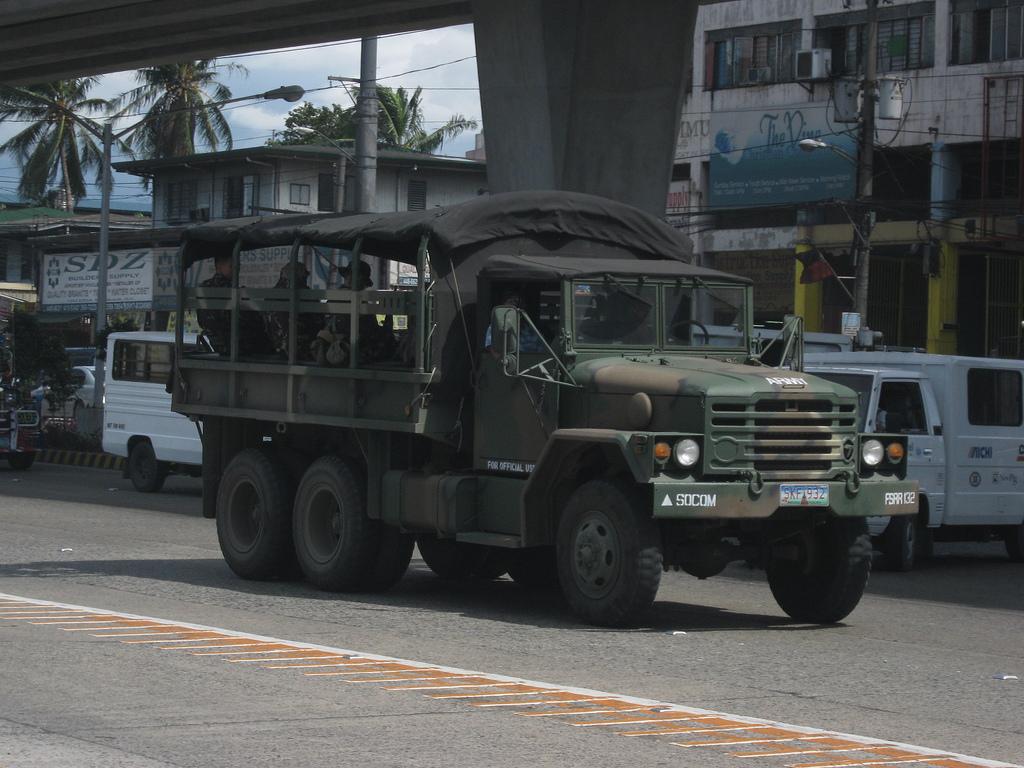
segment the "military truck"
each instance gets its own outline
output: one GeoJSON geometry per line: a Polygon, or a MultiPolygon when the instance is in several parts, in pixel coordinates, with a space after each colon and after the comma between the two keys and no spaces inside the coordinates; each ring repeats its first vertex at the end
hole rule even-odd
{"type": "Polygon", "coordinates": [[[839,622],[857,605],[869,576],[871,548],[865,522],[867,516],[915,514],[918,485],[906,479],[905,436],[857,434],[857,396],[845,387],[800,373],[799,321],[766,351],[754,348],[751,327],[752,286],[748,280],[691,264],[689,240],[662,221],[622,204],[586,195],[554,192],[495,194],[453,207],[406,213],[253,218],[204,224],[187,231],[181,251],[182,286],[203,260],[232,258],[232,285],[180,289],[174,409],[203,423],[203,514],[215,518],[222,553],[235,574],[248,579],[284,578],[298,567],[314,586],[339,591],[387,589],[403,577],[415,542],[428,566],[446,579],[508,575],[528,588],[559,584],[572,610],[585,621],[608,626],[631,622],[652,604],[664,569],[674,567],[705,579],[737,560],[765,567],[771,589],[783,611],[802,622],[839,622]],[[369,256],[415,267],[416,285],[410,291],[363,288],[247,288],[238,273],[246,250],[288,246],[293,262],[311,247],[353,264],[369,256]],[[183,344],[184,313],[219,313],[232,332],[219,353],[190,353],[183,344]],[[255,327],[247,312],[285,319],[287,344],[271,354],[239,341],[240,329],[255,327]],[[299,337],[312,316],[320,318],[336,354],[316,359],[299,337]],[[385,327],[398,338],[392,355],[367,354],[365,338],[385,327]]]}

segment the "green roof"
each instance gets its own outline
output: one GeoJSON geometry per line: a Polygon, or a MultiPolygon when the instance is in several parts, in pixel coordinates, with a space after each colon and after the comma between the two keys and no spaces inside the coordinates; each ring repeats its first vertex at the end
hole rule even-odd
{"type": "Polygon", "coordinates": [[[67,211],[39,206],[38,207],[16,208],[8,208],[0,209],[0,223],[16,222],[46,218],[70,218],[76,214],[67,211]]]}
{"type": "MultiPolygon", "coordinates": [[[[116,170],[129,173],[147,173],[157,169],[244,160],[251,157],[262,158],[304,159],[313,161],[336,160],[339,153],[335,147],[320,145],[262,145],[254,147],[215,152],[201,153],[179,157],[125,161],[112,164],[116,170]]],[[[382,164],[409,164],[483,171],[486,167],[484,163],[462,157],[455,157],[382,147],[378,149],[378,161],[382,164]]],[[[344,151],[351,152],[351,148],[346,146],[344,151]]]]}

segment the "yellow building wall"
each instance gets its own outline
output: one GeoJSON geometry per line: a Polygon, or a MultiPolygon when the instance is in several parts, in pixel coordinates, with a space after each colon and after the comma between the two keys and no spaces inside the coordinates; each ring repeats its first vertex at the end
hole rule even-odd
{"type": "Polygon", "coordinates": [[[943,241],[939,247],[939,275],[928,277],[927,351],[931,353],[944,354],[957,354],[957,331],[944,328],[945,325],[955,326],[957,322],[957,290],[959,263],[959,248],[956,244],[943,241]]]}

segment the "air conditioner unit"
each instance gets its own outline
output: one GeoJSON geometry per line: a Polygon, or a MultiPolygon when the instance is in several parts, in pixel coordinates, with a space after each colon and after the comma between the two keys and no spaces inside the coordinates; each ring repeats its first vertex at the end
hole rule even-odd
{"type": "Polygon", "coordinates": [[[802,81],[824,80],[830,77],[832,53],[830,49],[816,49],[801,50],[796,52],[796,79],[802,81]]]}

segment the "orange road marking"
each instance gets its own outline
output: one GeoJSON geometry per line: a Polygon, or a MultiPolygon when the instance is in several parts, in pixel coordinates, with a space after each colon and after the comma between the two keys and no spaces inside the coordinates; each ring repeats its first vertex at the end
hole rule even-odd
{"type": "MultiPolygon", "coordinates": [[[[219,633],[213,633],[196,630],[196,636],[182,639],[165,638],[152,640],[121,640],[120,642],[124,644],[157,644],[180,643],[193,643],[226,637],[219,633]]],[[[193,648],[198,646],[192,646],[193,648]]]]}
{"type": "Polygon", "coordinates": [[[513,683],[508,687],[519,687],[517,691],[500,692],[479,694],[427,694],[429,698],[446,699],[470,698],[487,697],[500,697],[527,695],[531,695],[539,693],[551,694],[558,693],[567,693],[564,691],[560,691],[524,684],[513,683]]]}
{"type": "Polygon", "coordinates": [[[489,702],[471,703],[471,706],[481,708],[504,707],[522,707],[561,703],[572,703],[590,701],[595,701],[594,697],[586,696],[581,698],[578,694],[567,693],[562,695],[575,698],[560,698],[535,701],[499,702],[489,702]]]}
{"type": "Polygon", "coordinates": [[[488,677],[466,673],[455,673],[438,670],[430,670],[425,677],[407,678],[400,678],[394,681],[388,680],[378,680],[378,682],[410,682],[424,680],[433,680],[437,682],[437,686],[425,686],[409,687],[395,686],[387,687],[386,690],[414,690],[429,689],[433,687],[445,687],[448,680],[457,679],[463,680],[463,684],[472,682],[487,685],[495,684],[499,682],[488,677]]]}
{"type": "Polygon", "coordinates": [[[845,768],[849,766],[867,766],[912,763],[932,762],[946,756],[942,755],[923,756],[919,753],[896,748],[872,745],[866,745],[864,751],[875,756],[865,759],[843,760],[823,763],[819,762],[798,764],[793,764],[788,768],[845,768]]]}
{"type": "Polygon", "coordinates": [[[322,652],[297,650],[295,651],[282,651],[280,656],[276,656],[272,659],[261,658],[257,658],[235,659],[237,658],[225,659],[230,663],[248,663],[287,660],[301,661],[306,660],[329,660],[342,659],[347,657],[322,652]],[[301,654],[297,656],[289,655],[293,653],[301,654]],[[317,655],[307,655],[313,653],[317,655]]]}
{"type": "MultiPolygon", "coordinates": [[[[270,643],[263,641],[256,641],[250,644],[252,648],[262,648],[262,650],[242,651],[232,651],[214,650],[197,652],[193,652],[192,655],[201,656],[212,656],[235,655],[241,653],[249,654],[264,653],[275,650],[296,650],[295,646],[286,644],[276,643],[270,643]]],[[[238,647],[236,646],[219,646],[222,647],[238,647]]],[[[190,647],[188,650],[192,651],[190,647]]]]}
{"type": "MultiPolygon", "coordinates": [[[[338,661],[340,662],[319,663],[309,664],[293,664],[271,665],[267,665],[262,668],[267,669],[301,669],[326,668],[356,666],[350,663],[338,661]]],[[[364,663],[365,666],[372,663],[364,663]]],[[[348,657],[339,657],[343,659],[348,657]]]]}
{"type": "MultiPolygon", "coordinates": [[[[489,682],[491,683],[484,683],[468,684],[468,683],[439,686],[428,686],[418,687],[414,686],[402,687],[386,687],[385,690],[436,690],[455,689],[478,688],[501,687],[514,686],[516,683],[489,682]]],[[[432,697],[435,698],[447,698],[445,697],[432,697]]]]}
{"type": "Polygon", "coordinates": [[[154,628],[146,628],[154,631],[140,632],[120,632],[100,635],[94,634],[91,636],[99,638],[143,637],[153,637],[171,635],[181,635],[202,634],[204,630],[194,630],[184,629],[161,631],[154,628]]]}
{"type": "Polygon", "coordinates": [[[63,632],[75,632],[88,631],[90,632],[123,629],[140,629],[157,628],[165,626],[157,623],[137,623],[139,622],[127,623],[123,621],[116,622],[116,626],[104,627],[61,628],[63,632]]]}
{"type": "Polygon", "coordinates": [[[35,621],[29,622],[35,625],[74,625],[97,624],[107,624],[119,622],[118,618],[113,617],[104,619],[82,618],[62,620],[57,620],[35,621]]]}
{"type": "Polygon", "coordinates": [[[756,751],[731,753],[734,757],[747,758],[752,758],[770,756],[792,756],[804,754],[814,754],[845,751],[858,751],[870,748],[868,744],[829,737],[808,735],[805,740],[814,740],[814,744],[809,744],[806,748],[799,745],[782,745],[756,751]]]}
{"type": "Polygon", "coordinates": [[[344,676],[367,675],[377,675],[390,674],[399,671],[412,671],[419,668],[402,664],[397,663],[381,663],[371,666],[380,666],[386,668],[375,670],[356,670],[345,672],[307,672],[303,674],[306,676],[344,676]]]}
{"type": "Polygon", "coordinates": [[[85,617],[93,615],[84,612],[66,611],[40,612],[38,611],[17,611],[19,612],[0,613],[1,618],[14,620],[42,619],[60,617],[64,616],[69,617],[85,617]]]}
{"type": "MultiPolygon", "coordinates": [[[[708,729],[702,732],[738,731],[755,730],[759,732],[753,736],[761,743],[767,743],[767,739],[773,738],[780,741],[790,741],[805,738],[812,734],[799,733],[782,729],[772,725],[753,724],[742,727],[720,728],[708,729]]],[[[744,734],[734,736],[724,736],[715,741],[701,740],[682,742],[670,742],[675,746],[686,748],[716,746],[727,746],[750,743],[751,736],[744,734]]],[[[690,733],[698,733],[703,731],[695,730],[690,733]]]]}
{"type": "Polygon", "coordinates": [[[591,727],[595,726],[649,724],[671,722],[709,720],[717,720],[716,716],[702,716],[679,711],[666,712],[664,716],[658,716],[658,710],[651,711],[649,707],[638,711],[644,712],[644,716],[624,717],[619,720],[604,720],[586,721],[571,723],[575,727],[591,727]]]}
{"type": "MultiPolygon", "coordinates": [[[[438,680],[443,679],[447,680],[460,679],[466,679],[473,676],[467,675],[449,675],[443,678],[436,676],[412,677],[401,677],[393,678],[357,680],[347,679],[341,681],[346,683],[355,684],[370,683],[375,684],[397,682],[418,682],[438,680]]],[[[422,687],[429,690],[432,686],[422,687]]],[[[394,690],[394,687],[389,690],[394,690]]]]}
{"type": "MultiPolygon", "coordinates": [[[[226,642],[215,642],[207,645],[180,647],[167,647],[160,650],[183,650],[190,651],[198,649],[228,648],[243,647],[252,647],[264,645],[264,641],[245,640],[239,643],[237,638],[225,638],[226,642]]],[[[176,640],[168,640],[165,642],[181,642],[176,640]]],[[[200,641],[201,638],[194,638],[200,641]]]]}

